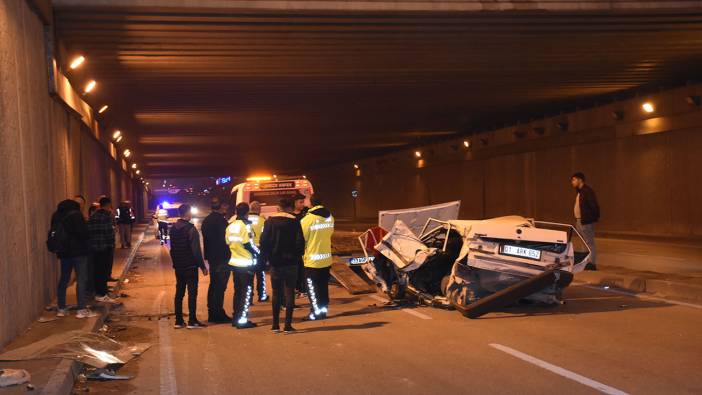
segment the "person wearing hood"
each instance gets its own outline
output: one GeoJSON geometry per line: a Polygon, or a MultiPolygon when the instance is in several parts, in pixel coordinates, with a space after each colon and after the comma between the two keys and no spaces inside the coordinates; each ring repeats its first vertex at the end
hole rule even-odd
{"type": "Polygon", "coordinates": [[[251,304],[253,293],[253,280],[254,272],[258,267],[257,262],[259,251],[254,242],[254,235],[251,227],[251,223],[248,219],[249,207],[248,203],[238,203],[235,209],[236,215],[231,221],[226,230],[226,240],[229,246],[231,254],[228,264],[234,273],[234,313],[232,319],[232,325],[238,329],[256,328],[256,324],[248,320],[248,312],[251,304]]]}
{"type": "Polygon", "coordinates": [[[170,242],[171,246],[170,253],[176,276],[175,313],[176,322],[174,328],[179,329],[185,326],[182,309],[183,300],[187,287],[189,315],[187,329],[199,329],[207,326],[199,322],[196,315],[199,276],[198,271],[199,268],[205,277],[209,274],[204,262],[200,245],[199,233],[195,227],[190,221],[192,217],[191,207],[185,203],[178,208],[180,217],[173,226],[170,233],[170,242]]]}
{"type": "Polygon", "coordinates": [[[85,293],[88,281],[87,275],[88,271],[88,257],[90,253],[89,232],[79,203],[74,200],[66,199],[58,204],[56,212],[52,215],[50,237],[54,236],[59,241],[60,246],[55,251],[60,261],[61,271],[57,291],[58,306],[57,317],[63,317],[67,315],[66,294],[72,271],[76,271],[76,283],[77,311],[76,318],[87,318],[97,315],[87,308],[85,293]]]}
{"type": "Polygon", "coordinates": [[[305,241],[305,250],[303,258],[307,291],[311,306],[311,311],[307,319],[313,320],[323,319],[327,316],[329,304],[328,285],[332,260],[331,240],[334,229],[334,219],[329,210],[323,206],[322,201],[316,196],[312,196],[311,201],[313,207],[309,209],[301,221],[301,225],[305,241]]]}
{"type": "Polygon", "coordinates": [[[293,214],[293,200],[289,198],[282,198],[279,203],[280,212],[271,215],[267,220],[260,239],[261,253],[261,259],[270,263],[271,280],[273,292],[272,307],[273,322],[271,330],[275,333],[280,332],[279,321],[280,310],[284,298],[286,310],[284,331],[286,334],[296,332],[292,325],[295,296],[295,290],[297,279],[298,265],[305,250],[305,242],[300,223],[293,214]]]}

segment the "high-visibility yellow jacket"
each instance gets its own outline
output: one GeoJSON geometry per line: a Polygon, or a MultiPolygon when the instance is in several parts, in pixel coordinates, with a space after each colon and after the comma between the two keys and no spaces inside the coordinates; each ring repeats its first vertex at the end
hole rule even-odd
{"type": "Polygon", "coordinates": [[[250,225],[239,219],[232,219],[226,230],[225,238],[231,252],[231,257],[228,263],[230,266],[238,268],[246,268],[255,266],[256,262],[256,256],[251,252],[257,248],[253,244],[253,233],[250,225]]]}
{"type": "Polygon", "coordinates": [[[158,221],[162,222],[166,222],[168,219],[168,214],[167,210],[162,208],[163,209],[158,209],[156,216],[158,221]]]}
{"type": "Polygon", "coordinates": [[[332,260],[331,238],[334,231],[334,219],[329,210],[322,206],[315,206],[308,211],[301,221],[301,225],[305,241],[305,252],[303,259],[305,267],[316,268],[323,268],[331,266],[332,260]]]}
{"type": "Polygon", "coordinates": [[[260,239],[264,226],[265,222],[265,218],[257,214],[249,214],[248,219],[251,223],[251,228],[253,232],[254,236],[254,244],[258,247],[260,247],[260,239]]]}

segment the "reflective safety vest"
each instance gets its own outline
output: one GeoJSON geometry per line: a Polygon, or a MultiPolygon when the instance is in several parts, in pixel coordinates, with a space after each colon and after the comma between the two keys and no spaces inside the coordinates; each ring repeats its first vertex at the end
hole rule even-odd
{"type": "Polygon", "coordinates": [[[301,219],[301,225],[305,241],[305,252],[303,257],[304,267],[317,268],[324,268],[332,265],[332,257],[331,240],[334,229],[334,219],[331,215],[325,218],[314,213],[315,209],[324,208],[321,206],[315,206],[309,210],[307,214],[301,219]]]}
{"type": "Polygon", "coordinates": [[[166,209],[159,209],[157,212],[157,220],[161,222],[166,222],[168,218],[168,213],[166,209]]]}
{"type": "Polygon", "coordinates": [[[228,263],[230,266],[244,268],[253,266],[256,264],[256,260],[252,253],[244,247],[246,244],[250,244],[253,239],[252,229],[250,225],[239,219],[235,219],[228,226],[225,233],[226,241],[229,246],[231,253],[231,257],[228,263]]]}
{"type": "Polygon", "coordinates": [[[258,248],[260,245],[260,239],[264,226],[265,222],[265,218],[257,214],[249,214],[248,219],[251,223],[251,228],[253,232],[254,236],[254,243],[258,248]]]}

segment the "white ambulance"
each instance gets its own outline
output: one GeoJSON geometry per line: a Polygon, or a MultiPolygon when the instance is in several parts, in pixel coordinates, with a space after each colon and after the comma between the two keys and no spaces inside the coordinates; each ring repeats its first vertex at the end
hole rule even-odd
{"type": "Polygon", "coordinates": [[[252,177],[248,178],[246,182],[239,184],[233,187],[231,192],[233,200],[238,204],[242,202],[249,203],[256,201],[262,205],[261,214],[266,217],[271,214],[278,211],[277,206],[280,199],[286,197],[293,197],[298,194],[304,195],[306,199],[305,205],[309,207],[310,203],[309,199],[313,193],[313,187],[309,180],[304,176],[298,177],[252,177]]]}

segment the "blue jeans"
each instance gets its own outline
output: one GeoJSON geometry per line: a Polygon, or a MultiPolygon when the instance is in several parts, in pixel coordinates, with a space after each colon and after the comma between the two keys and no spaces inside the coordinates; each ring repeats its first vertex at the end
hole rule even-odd
{"type": "Polygon", "coordinates": [[[86,256],[80,256],[82,257],[65,258],[60,260],[61,268],[61,272],[57,291],[58,307],[60,309],[66,309],[66,291],[68,287],[72,272],[75,268],[76,276],[76,285],[77,307],[79,309],[86,309],[85,291],[87,283],[87,270],[88,260],[86,256]]]}

